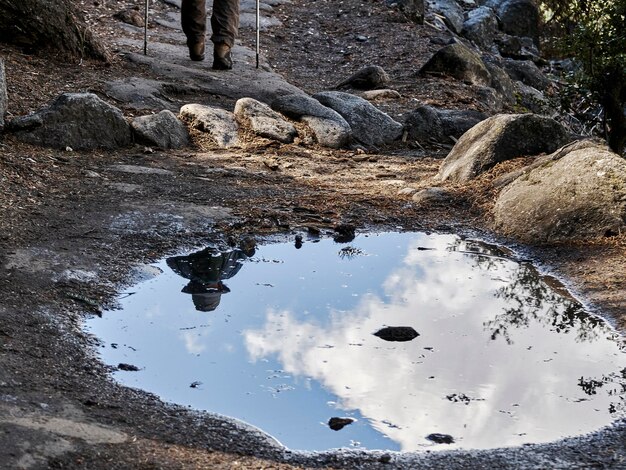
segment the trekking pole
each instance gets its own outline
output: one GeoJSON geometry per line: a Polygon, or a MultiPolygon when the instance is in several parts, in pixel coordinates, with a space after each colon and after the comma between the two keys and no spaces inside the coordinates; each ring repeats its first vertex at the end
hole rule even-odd
{"type": "Polygon", "coordinates": [[[144,55],[147,55],[148,33],[148,29],[149,5],[149,0],[145,1],[144,23],[144,55]]]}
{"type": "Polygon", "coordinates": [[[256,67],[258,70],[259,66],[260,41],[260,0],[256,0],[256,67]]]}

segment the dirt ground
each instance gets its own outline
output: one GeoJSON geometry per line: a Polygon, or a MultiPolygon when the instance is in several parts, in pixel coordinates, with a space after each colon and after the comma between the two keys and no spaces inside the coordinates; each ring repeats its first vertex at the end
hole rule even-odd
{"type": "MultiPolygon", "coordinates": [[[[450,146],[426,147],[409,143],[368,154],[360,150],[330,150],[302,144],[286,145],[250,138],[236,151],[218,150],[197,135],[193,148],[164,152],[139,146],[117,151],[70,152],[38,148],[18,143],[6,134],[0,141],[0,335],[0,468],[281,468],[330,466],[349,468],[389,467],[387,457],[379,454],[296,456],[269,443],[267,437],[231,422],[160,402],[156,396],[116,385],[96,357],[97,340],[80,329],[85,318],[115,306],[116,296],[143,264],[189,248],[251,235],[261,244],[310,232],[331,236],[338,225],[351,224],[359,232],[403,229],[461,233],[493,240],[536,262],[541,271],[558,279],[592,311],[605,317],[622,332],[626,326],[626,234],[582,243],[551,246],[525,246],[491,233],[492,178],[521,162],[510,162],[468,186],[450,186],[454,198],[444,203],[417,204],[397,190],[403,187],[428,188],[450,146]]],[[[441,78],[415,78],[415,73],[448,34],[433,27],[413,25],[380,2],[346,0],[342,2],[296,0],[275,8],[284,25],[263,35],[263,54],[275,70],[308,93],[329,89],[363,65],[378,64],[387,70],[402,99],[379,106],[398,119],[421,103],[456,108],[486,110],[473,86],[441,78]]],[[[104,98],[103,83],[113,77],[152,76],[151,71],[115,55],[112,63],[74,62],[28,53],[12,46],[0,45],[0,56],[5,59],[10,103],[9,118],[36,110],[63,91],[92,91],[104,98]]],[[[596,436],[550,445],[481,453],[467,452],[415,457],[406,463],[398,456],[395,468],[424,468],[575,468],[626,468],[626,434],[623,423],[596,436]]],[[[126,1],[79,2],[95,29],[114,51],[121,27],[112,15],[137,3],[126,1]]],[[[241,43],[252,47],[254,32],[242,29],[241,43]]],[[[174,8],[157,1],[154,10],[174,8]]],[[[137,113],[124,108],[127,117],[137,113]]]]}

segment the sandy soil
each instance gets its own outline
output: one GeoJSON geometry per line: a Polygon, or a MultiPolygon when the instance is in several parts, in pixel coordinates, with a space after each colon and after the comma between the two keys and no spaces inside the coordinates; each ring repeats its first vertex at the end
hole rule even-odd
{"type": "MultiPolygon", "coordinates": [[[[270,444],[267,437],[223,420],[161,403],[156,396],[116,386],[108,377],[109,369],[96,359],[97,340],[81,331],[82,320],[115,305],[116,295],[141,264],[187,248],[252,234],[261,244],[277,238],[292,239],[298,231],[313,230],[330,237],[338,224],[353,224],[359,232],[384,229],[427,230],[472,234],[504,244],[536,262],[544,273],[555,276],[593,311],[604,316],[621,330],[626,326],[626,236],[556,246],[524,247],[490,232],[493,197],[488,181],[507,168],[502,167],[470,185],[449,188],[455,196],[450,202],[418,205],[397,191],[402,187],[429,187],[447,148],[395,147],[373,154],[354,150],[331,151],[304,145],[283,145],[251,138],[237,151],[217,150],[198,136],[194,148],[163,153],[138,146],[114,152],[68,152],[30,147],[5,136],[0,143],[0,265],[0,459],[5,468],[287,468],[294,466],[389,467],[386,456],[379,454],[296,456],[270,444]]],[[[420,102],[455,108],[483,109],[472,86],[438,78],[417,79],[413,74],[448,33],[411,24],[379,3],[344,0],[339,12],[336,2],[316,1],[314,11],[302,0],[276,7],[284,26],[264,36],[264,57],[292,83],[311,93],[332,87],[361,66],[375,63],[384,67],[392,77],[391,87],[403,93],[399,101],[379,106],[399,118],[420,102]]],[[[557,468],[619,467],[625,463],[626,435],[623,424],[599,434],[551,445],[482,453],[456,453],[393,459],[397,468],[478,468],[557,468]]],[[[6,61],[10,100],[10,117],[32,112],[63,91],[93,91],[102,95],[105,77],[152,76],[150,71],[116,56],[110,65],[84,61],[74,63],[28,54],[12,46],[0,45],[0,54],[6,61]]],[[[137,2],[80,2],[97,32],[115,49],[121,26],[111,15],[137,2]]],[[[154,10],[175,11],[173,6],[157,1],[154,10]]],[[[244,29],[241,42],[251,46],[252,32],[244,29]]]]}

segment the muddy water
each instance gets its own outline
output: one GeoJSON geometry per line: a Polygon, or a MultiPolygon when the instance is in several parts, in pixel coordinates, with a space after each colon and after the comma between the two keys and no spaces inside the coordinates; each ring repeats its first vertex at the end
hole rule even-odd
{"type": "Polygon", "coordinates": [[[124,384],[154,392],[165,400],[235,417],[263,429],[290,448],[314,450],[354,446],[375,449],[404,450],[495,447],[547,441],[593,431],[623,415],[626,358],[612,329],[599,319],[589,315],[563,291],[552,289],[529,264],[511,261],[496,248],[448,235],[384,234],[358,237],[348,244],[306,240],[298,250],[292,243],[262,246],[255,252],[207,250],[159,262],[160,275],[131,289],[121,301],[123,309],[89,321],[88,329],[103,340],[102,357],[107,364],[131,364],[141,370],[115,372],[115,378],[124,384]],[[398,341],[386,341],[384,331],[412,332],[398,341]],[[380,330],[402,326],[405,330],[380,330]]]}

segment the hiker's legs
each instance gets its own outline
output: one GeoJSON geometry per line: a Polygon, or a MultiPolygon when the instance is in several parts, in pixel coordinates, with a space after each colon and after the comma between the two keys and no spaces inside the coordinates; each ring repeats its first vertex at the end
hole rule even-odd
{"type": "Polygon", "coordinates": [[[239,0],[214,0],[213,7],[213,12],[211,18],[212,35],[210,40],[215,44],[224,44],[231,48],[233,47],[235,39],[238,35],[239,21],[239,0]]]}
{"type": "Polygon", "coordinates": [[[206,31],[206,4],[205,0],[182,0],[181,11],[181,20],[182,28],[187,38],[187,43],[188,45],[193,43],[204,42],[206,31]]]}

